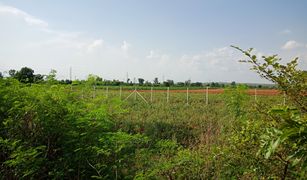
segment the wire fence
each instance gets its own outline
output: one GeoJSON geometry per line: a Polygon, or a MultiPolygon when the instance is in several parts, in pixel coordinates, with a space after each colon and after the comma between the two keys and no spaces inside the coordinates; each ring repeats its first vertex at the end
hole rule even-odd
{"type": "MultiPolygon", "coordinates": [[[[103,96],[106,98],[118,98],[124,101],[128,101],[141,102],[148,104],[155,103],[168,103],[166,104],[175,103],[180,103],[185,102],[186,105],[189,105],[193,103],[202,103],[205,105],[213,104],[218,98],[223,96],[224,89],[212,89],[208,87],[204,87],[203,89],[191,89],[188,87],[185,89],[180,89],[168,87],[160,88],[162,87],[152,87],[145,89],[136,87],[124,86],[108,87],[110,86],[100,87],[93,86],[92,90],[93,98],[97,96],[103,96]]],[[[252,97],[256,103],[262,99],[266,99],[269,97],[278,97],[282,105],[286,105],[286,94],[282,93],[277,90],[273,89],[249,89],[245,92],[252,97]]],[[[84,91],[81,86],[82,98],[84,91]]],[[[75,88],[80,88],[79,86],[75,88]]]]}

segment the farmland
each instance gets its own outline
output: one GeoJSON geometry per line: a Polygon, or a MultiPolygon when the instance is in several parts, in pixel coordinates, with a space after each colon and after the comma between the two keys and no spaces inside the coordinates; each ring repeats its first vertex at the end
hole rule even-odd
{"type": "MultiPolygon", "coordinates": [[[[246,116],[257,117],[259,113],[255,114],[255,105],[259,103],[265,103],[269,106],[281,104],[284,96],[257,96],[257,103],[253,97],[235,90],[231,92],[219,94],[208,94],[208,106],[205,101],[206,93],[190,91],[188,104],[186,97],[186,92],[170,91],[168,102],[166,98],[167,91],[152,91],[152,101],[150,101],[151,91],[141,91],[135,96],[132,90],[122,90],[121,98],[119,89],[107,90],[106,87],[97,89],[82,86],[72,87],[68,85],[39,85],[27,86],[7,80],[1,82],[2,95],[13,93],[15,96],[1,96],[3,101],[9,108],[14,107],[19,115],[26,113],[35,119],[16,121],[18,117],[12,117],[15,121],[6,121],[8,125],[1,127],[12,128],[7,130],[10,134],[3,134],[2,137],[11,136],[12,141],[5,141],[1,138],[2,148],[8,147],[7,143],[22,143],[13,139],[29,132],[37,132],[29,134],[22,144],[23,149],[31,154],[17,155],[27,157],[32,173],[38,173],[44,164],[31,165],[37,158],[62,156],[67,153],[73,153],[74,157],[83,156],[85,162],[84,167],[73,161],[79,162],[80,158],[74,159],[68,156],[73,164],[69,165],[56,161],[58,165],[71,167],[71,173],[64,175],[73,177],[78,168],[85,168],[88,172],[83,175],[88,177],[88,173],[113,178],[121,178],[131,176],[147,178],[154,177],[158,178],[171,177],[175,178],[186,177],[205,179],[209,177],[225,177],[230,174],[224,173],[225,169],[233,169],[230,175],[239,176],[236,167],[251,168],[244,164],[230,165],[235,167],[228,167],[229,155],[223,155],[219,148],[226,147],[228,152],[241,147],[231,147],[232,141],[228,136],[233,134],[233,127],[236,123],[231,109],[227,105],[233,93],[243,97],[242,101],[238,98],[240,104],[238,108],[243,109],[246,116]],[[74,141],[61,142],[62,150],[56,153],[55,148],[60,148],[55,138],[74,138],[74,141]],[[40,149],[31,145],[41,139],[40,149]],[[95,142],[96,137],[100,142],[104,141],[112,144],[103,144],[95,142]],[[63,119],[71,116],[75,120],[71,121],[63,119]],[[43,129],[39,127],[48,125],[49,129],[43,129]],[[192,162],[192,167],[185,167],[192,162]],[[47,139],[49,133],[54,134],[47,139]],[[105,161],[103,167],[100,161],[105,161]],[[140,96],[144,96],[146,103],[140,96]],[[212,159],[215,155],[219,159],[212,159]],[[44,114],[51,111],[53,114],[44,114]],[[142,161],[143,157],[148,161],[142,161]],[[70,152],[71,147],[74,151],[70,152]]],[[[21,170],[16,173],[25,173],[21,168],[25,161],[16,159],[7,162],[8,167],[15,167],[20,163],[17,167],[21,170]]],[[[16,153],[17,149],[11,147],[11,151],[16,153]]],[[[2,173],[7,173],[8,169],[2,169],[2,173]]],[[[49,167],[54,166],[48,160],[49,167]]],[[[231,153],[231,157],[238,155],[231,153]]],[[[64,172],[69,170],[64,168],[64,172]]],[[[5,110],[3,112],[11,113],[5,110]]]]}
{"type": "Polygon", "coordinates": [[[92,179],[107,180],[284,180],[307,180],[307,1],[249,1],[237,0],[203,1],[197,0],[185,1],[141,0],[109,1],[96,0],[88,1],[32,1],[0,0],[0,180],[88,180],[92,179]]]}
{"type": "MultiPolygon", "coordinates": [[[[33,77],[28,77],[30,68],[24,68],[17,72],[17,76],[0,78],[0,160],[1,164],[0,177],[4,179],[17,179],[21,177],[27,179],[176,179],[285,179],[306,178],[306,101],[306,72],[295,69],[296,59],[286,66],[273,65],[278,73],[272,74],[266,70],[266,64],[258,68],[268,74],[278,85],[278,89],[250,89],[246,86],[233,84],[221,89],[197,88],[150,87],[144,88],[136,86],[97,86],[97,76],[90,75],[82,84],[63,84],[55,78],[56,74],[53,70],[46,78],[35,82],[33,77]]],[[[266,63],[275,63],[270,56],[266,63]]]]}

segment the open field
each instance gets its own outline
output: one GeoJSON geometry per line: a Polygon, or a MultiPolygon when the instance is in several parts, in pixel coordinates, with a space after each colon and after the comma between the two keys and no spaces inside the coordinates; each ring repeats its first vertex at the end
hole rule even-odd
{"type": "MultiPolygon", "coordinates": [[[[126,86],[122,87],[116,86],[110,86],[112,87],[107,86],[103,87],[101,86],[97,88],[97,90],[104,91],[110,90],[111,91],[120,91],[120,88],[123,92],[125,91],[134,92],[132,91],[137,90],[139,92],[150,93],[152,90],[154,94],[155,93],[157,92],[161,93],[165,92],[166,94],[168,90],[168,87],[153,87],[151,90],[151,87],[136,87],[130,86],[132,87],[126,86]]],[[[221,88],[214,89],[210,88],[206,89],[207,88],[196,88],[198,89],[192,88],[183,88],[179,89],[172,87],[169,88],[169,93],[187,93],[187,91],[190,93],[202,93],[204,94],[208,92],[208,94],[223,94],[225,89],[221,88]]],[[[253,95],[279,95],[283,93],[276,89],[249,89],[245,91],[248,95],[253,95]]]]}
{"type": "Polygon", "coordinates": [[[106,0],[78,1],[0,0],[0,180],[130,180],[307,180],[307,0],[292,1],[196,0],[126,0],[116,1],[106,0]]]}
{"type": "MultiPolygon", "coordinates": [[[[175,89],[168,89],[166,86],[162,91],[161,89],[145,90],[141,89],[139,90],[135,87],[112,87],[110,90],[109,87],[100,87],[99,89],[91,90],[92,94],[108,97],[119,98],[123,100],[146,101],[148,103],[152,102],[154,103],[158,102],[173,103],[186,102],[184,103],[198,102],[202,102],[207,103],[208,98],[208,103],[212,102],[217,97],[222,97],[224,93],[224,89],[207,89],[192,89],[188,89],[181,90],[175,89]],[[133,93],[136,89],[137,93],[133,93]]],[[[275,89],[248,89],[243,92],[251,96],[250,99],[259,101],[259,100],[267,98],[267,96],[276,96],[275,99],[280,99],[280,102],[283,102],[287,98],[279,91],[275,89]]],[[[81,91],[82,88],[77,88],[81,91]]]]}
{"type": "Polygon", "coordinates": [[[267,159],[260,159],[255,155],[259,150],[259,138],[266,130],[263,126],[269,123],[261,111],[267,112],[270,108],[291,105],[283,94],[266,93],[262,96],[259,89],[257,96],[250,94],[256,90],[247,90],[243,87],[234,87],[223,90],[219,89],[202,90],[169,90],[136,90],[132,87],[119,89],[104,87],[96,88],[92,85],[84,86],[57,85],[39,84],[25,85],[14,80],[9,79],[0,81],[1,113],[4,120],[0,127],[3,139],[14,139],[10,141],[0,139],[0,147],[3,151],[1,158],[6,158],[7,165],[0,171],[8,177],[14,177],[8,167],[20,168],[19,174],[27,173],[22,169],[35,168],[32,171],[39,175],[46,173],[40,171],[41,167],[53,169],[65,173],[65,177],[78,177],[78,169],[86,170],[81,177],[87,177],[92,174],[102,177],[137,179],[187,179],[226,179],[230,177],[245,177],[241,170],[248,171],[257,167],[257,171],[248,177],[280,177],[280,170],[284,167],[282,161],[267,159]],[[18,155],[9,156],[5,153],[14,153],[18,155]],[[27,154],[19,151],[22,147],[27,154]],[[273,160],[275,165],[268,167],[273,160]],[[18,138],[26,136],[22,141],[18,138]],[[16,149],[16,143],[21,147],[16,149]]]}

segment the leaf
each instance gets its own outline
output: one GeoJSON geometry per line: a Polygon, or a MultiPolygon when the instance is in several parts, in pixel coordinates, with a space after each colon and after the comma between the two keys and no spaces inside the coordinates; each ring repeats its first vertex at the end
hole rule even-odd
{"type": "Polygon", "coordinates": [[[272,144],[271,148],[273,153],[274,151],[275,153],[275,151],[280,143],[280,138],[279,138],[272,144]]]}

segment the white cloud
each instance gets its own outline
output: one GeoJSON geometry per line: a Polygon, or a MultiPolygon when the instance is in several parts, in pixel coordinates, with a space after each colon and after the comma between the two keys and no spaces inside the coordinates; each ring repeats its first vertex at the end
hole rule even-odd
{"type": "Polygon", "coordinates": [[[88,52],[92,52],[99,47],[101,47],[103,44],[103,40],[102,39],[99,39],[95,40],[91,43],[89,44],[87,50],[88,52]]]}
{"type": "Polygon", "coordinates": [[[125,54],[126,53],[127,53],[130,47],[131,47],[131,43],[130,45],[127,41],[123,41],[123,45],[122,43],[121,48],[125,54]]]}
{"type": "Polygon", "coordinates": [[[287,50],[295,49],[303,46],[303,44],[293,40],[290,40],[286,42],[282,47],[282,49],[287,50]]]}
{"type": "Polygon", "coordinates": [[[155,51],[154,50],[150,50],[149,55],[148,55],[145,57],[150,59],[155,57],[156,55],[155,56],[155,51]]]}
{"type": "Polygon", "coordinates": [[[150,61],[146,61],[148,67],[154,72],[159,72],[164,74],[167,79],[172,79],[176,81],[182,81],[186,80],[190,78],[194,81],[223,81],[251,82],[255,81],[260,82],[260,81],[256,74],[249,70],[250,66],[247,64],[241,63],[237,60],[243,59],[243,55],[236,51],[232,48],[228,47],[223,47],[197,53],[189,54],[184,54],[180,56],[171,56],[167,54],[156,53],[159,50],[150,50],[149,54],[145,57],[150,61]]]}
{"type": "Polygon", "coordinates": [[[212,69],[218,70],[222,68],[225,69],[225,67],[229,67],[226,69],[232,69],[237,66],[236,65],[237,61],[239,57],[235,55],[234,51],[232,48],[228,47],[224,47],[216,49],[215,49],[197,54],[191,55],[183,55],[181,58],[181,62],[183,62],[191,65],[192,64],[199,68],[200,70],[204,68],[208,70],[214,68],[212,69]]]}
{"type": "Polygon", "coordinates": [[[91,52],[103,44],[103,41],[100,39],[96,39],[85,37],[79,32],[65,32],[53,30],[48,28],[45,28],[40,31],[41,35],[40,34],[41,38],[35,38],[35,34],[33,39],[29,37],[29,41],[27,42],[27,46],[34,48],[40,48],[59,49],[68,49],[77,50],[80,52],[91,52]]]}
{"type": "Polygon", "coordinates": [[[156,59],[168,56],[169,55],[164,54],[160,54],[162,53],[156,50],[150,50],[148,55],[145,57],[148,59],[156,59]]]}
{"type": "MultiPolygon", "coordinates": [[[[123,80],[126,76],[126,72],[129,72],[130,78],[137,77],[141,77],[147,80],[151,80],[164,74],[166,79],[172,79],[176,81],[183,81],[190,78],[194,81],[247,81],[252,82],[256,79],[252,72],[237,61],[242,58],[240,53],[229,47],[224,47],[185,55],[179,54],[171,54],[167,52],[163,52],[158,49],[145,49],[135,47],[138,53],[134,53],[132,45],[125,40],[119,45],[115,42],[104,42],[102,38],[92,37],[79,32],[69,32],[54,30],[48,27],[48,23],[32,16],[27,13],[16,8],[5,6],[0,6],[0,13],[21,17],[27,24],[23,23],[18,28],[0,23],[3,27],[7,27],[7,31],[0,34],[0,60],[1,68],[7,70],[12,68],[18,69],[24,66],[32,67],[38,73],[46,74],[52,69],[58,69],[58,77],[63,78],[68,78],[69,74],[69,67],[73,67],[73,76],[77,75],[77,78],[85,78],[87,74],[93,73],[108,79],[118,79],[123,80]],[[9,40],[4,40],[7,36],[9,40]],[[15,41],[9,41],[10,38],[15,41]],[[24,28],[28,29],[25,32],[24,28]],[[14,38],[17,36],[21,38],[14,38]]],[[[17,18],[15,23],[21,23],[17,18]]],[[[4,20],[3,23],[8,23],[4,20]]]]}
{"type": "Polygon", "coordinates": [[[21,10],[14,7],[2,5],[0,5],[0,15],[3,14],[7,14],[16,16],[22,18],[28,25],[32,25],[42,27],[47,27],[48,25],[48,23],[43,20],[40,19],[30,15],[27,13],[21,10]]]}

